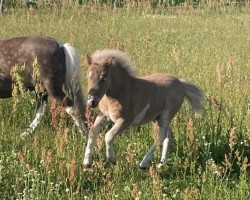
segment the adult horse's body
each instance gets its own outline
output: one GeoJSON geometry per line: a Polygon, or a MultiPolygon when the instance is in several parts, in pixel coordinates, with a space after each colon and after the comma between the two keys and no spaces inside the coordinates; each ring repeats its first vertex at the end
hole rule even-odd
{"type": "Polygon", "coordinates": [[[191,84],[167,74],[161,73],[153,74],[146,77],[136,77],[130,61],[123,52],[116,50],[104,50],[102,51],[96,51],[91,57],[87,55],[87,60],[88,70],[87,74],[88,80],[88,95],[87,106],[91,107],[95,107],[99,104],[100,112],[95,121],[93,126],[90,131],[83,164],[89,167],[92,163],[92,158],[96,137],[102,127],[109,122],[114,122],[113,127],[105,134],[106,152],[106,156],[110,162],[115,163],[116,159],[112,143],[114,138],[123,131],[131,126],[138,125],[152,121],[155,121],[155,129],[158,138],[144,157],[140,165],[141,169],[149,167],[153,154],[158,142],[163,145],[163,148],[160,163],[162,165],[167,158],[169,153],[169,147],[172,137],[172,132],[169,124],[183,103],[185,96],[188,100],[195,111],[202,111],[202,93],[199,88],[191,84]]]}
{"type": "Polygon", "coordinates": [[[48,99],[48,95],[52,96],[57,102],[62,103],[66,108],[67,113],[71,115],[81,132],[86,132],[85,117],[85,102],[81,87],[80,78],[80,70],[78,56],[76,49],[68,44],[61,45],[59,42],[52,38],[44,36],[25,36],[16,38],[2,39],[0,41],[0,98],[8,98],[12,96],[12,84],[13,80],[11,76],[11,70],[15,66],[25,66],[24,71],[25,76],[24,79],[24,85],[27,90],[34,90],[36,84],[33,75],[33,63],[36,58],[40,69],[40,80],[46,91],[36,93],[37,101],[36,115],[29,127],[21,136],[24,136],[32,132],[37,126],[41,120],[41,118],[44,114],[44,107],[46,104],[48,99]],[[74,94],[66,96],[66,94],[74,94]]]}

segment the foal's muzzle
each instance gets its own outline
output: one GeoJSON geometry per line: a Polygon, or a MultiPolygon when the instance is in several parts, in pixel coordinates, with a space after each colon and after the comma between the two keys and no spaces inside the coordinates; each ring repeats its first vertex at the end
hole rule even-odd
{"type": "Polygon", "coordinates": [[[92,95],[88,95],[87,101],[87,105],[91,107],[92,108],[96,108],[99,102],[99,99],[96,97],[92,95]]]}

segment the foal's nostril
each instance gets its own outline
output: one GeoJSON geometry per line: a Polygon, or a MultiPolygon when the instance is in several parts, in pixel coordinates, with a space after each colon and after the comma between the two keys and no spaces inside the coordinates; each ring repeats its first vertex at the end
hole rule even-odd
{"type": "Polygon", "coordinates": [[[93,107],[95,107],[96,103],[95,100],[92,100],[91,105],[93,107]]]}

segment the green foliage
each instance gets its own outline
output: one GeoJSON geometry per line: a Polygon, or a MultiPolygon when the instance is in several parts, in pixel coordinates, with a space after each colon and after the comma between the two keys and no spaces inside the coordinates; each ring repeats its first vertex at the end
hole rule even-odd
{"type": "Polygon", "coordinates": [[[213,7],[222,6],[248,6],[248,0],[222,0],[224,1],[210,0],[207,1],[203,0],[148,0],[150,1],[144,0],[4,0],[4,5],[9,8],[12,7],[22,7],[26,4],[28,8],[32,7],[37,8],[61,8],[66,7],[71,8],[77,5],[82,5],[86,6],[93,5],[97,5],[101,6],[106,5],[118,7],[122,7],[126,5],[136,5],[136,7],[148,6],[150,4],[150,8],[162,8],[181,6],[187,7],[194,6],[194,7],[199,6],[205,7],[209,6],[213,7]]]}
{"type": "Polygon", "coordinates": [[[182,7],[171,9],[160,9],[150,10],[147,6],[134,9],[133,4],[126,4],[123,9],[111,10],[97,6],[75,7],[50,10],[46,9],[30,10],[21,9],[9,10],[0,16],[1,24],[0,34],[2,38],[20,35],[44,34],[72,44],[76,47],[81,57],[83,74],[82,81],[86,92],[86,68],[83,64],[84,57],[97,49],[110,48],[118,48],[127,52],[137,67],[138,73],[142,76],[156,72],[166,72],[193,82],[204,89],[205,100],[204,105],[205,111],[202,117],[196,119],[186,103],[172,122],[175,139],[170,158],[166,165],[159,169],[154,168],[160,154],[160,148],[156,153],[150,170],[141,171],[138,166],[141,160],[153,141],[151,123],[129,130],[115,141],[115,149],[117,153],[117,165],[106,164],[103,134],[98,138],[95,149],[94,164],[92,168],[87,170],[82,167],[82,157],[86,142],[86,138],[80,135],[70,118],[62,111],[57,119],[57,126],[51,127],[52,108],[42,123],[31,136],[24,140],[20,140],[19,136],[31,120],[35,109],[33,93],[29,92],[11,99],[0,100],[0,199],[238,199],[247,200],[250,196],[249,164],[250,152],[250,115],[249,111],[250,99],[249,89],[250,79],[249,57],[250,45],[249,36],[250,32],[248,8],[239,9],[233,6],[213,8],[209,7],[200,8],[182,7]]]}

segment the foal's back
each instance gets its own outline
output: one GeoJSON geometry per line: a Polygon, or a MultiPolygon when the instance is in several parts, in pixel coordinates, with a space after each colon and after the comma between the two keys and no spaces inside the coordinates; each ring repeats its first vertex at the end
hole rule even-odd
{"type": "Polygon", "coordinates": [[[135,102],[134,102],[138,107],[138,111],[148,106],[148,109],[144,117],[140,123],[145,123],[156,119],[156,118],[164,113],[168,112],[169,117],[172,118],[181,106],[184,100],[185,93],[185,89],[179,79],[175,77],[165,73],[155,73],[157,74],[152,74],[148,76],[139,78],[137,82],[141,92],[133,92],[138,98],[134,98],[135,102]]]}

